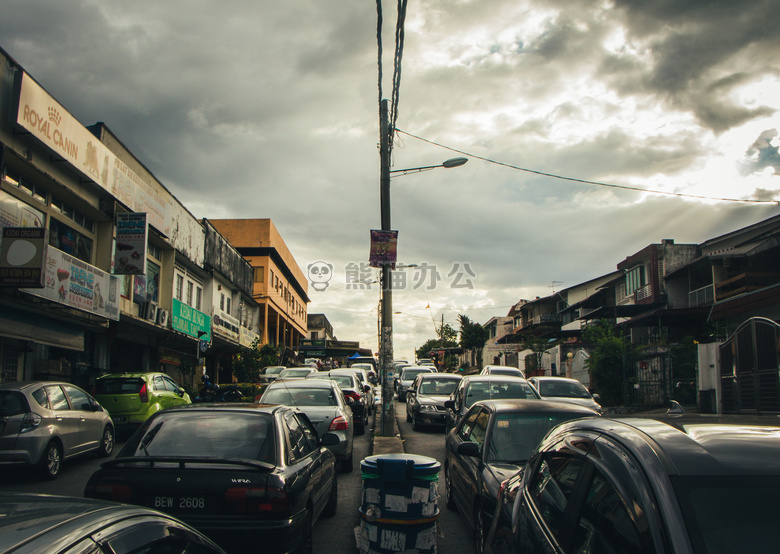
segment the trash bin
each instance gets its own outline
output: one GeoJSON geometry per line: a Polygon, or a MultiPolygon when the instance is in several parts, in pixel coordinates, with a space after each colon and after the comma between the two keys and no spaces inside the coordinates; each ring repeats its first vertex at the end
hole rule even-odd
{"type": "Polygon", "coordinates": [[[437,536],[436,523],[440,513],[437,506],[438,494],[438,476],[441,465],[436,459],[422,456],[403,454],[388,454],[368,457],[361,462],[363,483],[362,492],[362,503],[360,509],[361,523],[356,533],[358,549],[363,554],[388,554],[402,552],[416,552],[422,554],[437,554],[437,536]]]}

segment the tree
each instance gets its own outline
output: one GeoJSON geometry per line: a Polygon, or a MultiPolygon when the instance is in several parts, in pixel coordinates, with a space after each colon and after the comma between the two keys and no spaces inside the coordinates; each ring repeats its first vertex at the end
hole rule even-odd
{"type": "Polygon", "coordinates": [[[525,349],[532,350],[535,356],[535,369],[541,369],[542,365],[542,358],[544,353],[560,344],[561,340],[555,340],[544,336],[528,335],[523,340],[523,345],[525,349]]]}
{"type": "Polygon", "coordinates": [[[460,346],[467,352],[472,352],[472,355],[468,355],[465,364],[469,364],[476,359],[477,365],[481,365],[481,352],[488,339],[488,331],[482,325],[472,322],[468,316],[462,314],[458,316],[460,325],[460,346]],[[472,356],[475,350],[478,356],[472,356]]]}
{"type": "MultiPolygon", "coordinates": [[[[438,338],[428,340],[420,347],[415,350],[417,358],[422,358],[429,357],[429,352],[444,348],[454,348],[458,346],[456,339],[458,334],[449,324],[445,324],[437,330],[438,338]]],[[[445,368],[451,369],[455,366],[454,356],[448,354],[443,361],[445,368]]]]}
{"type": "Polygon", "coordinates": [[[592,378],[592,388],[600,394],[602,404],[609,406],[623,404],[624,366],[624,359],[631,349],[628,341],[618,335],[615,327],[609,320],[600,320],[597,325],[587,327],[583,330],[582,337],[585,344],[589,346],[590,356],[586,363],[592,378]]]}
{"type": "Polygon", "coordinates": [[[259,380],[260,371],[265,367],[272,365],[278,365],[279,361],[279,353],[276,347],[269,344],[259,347],[259,338],[253,342],[252,347],[244,348],[234,356],[233,365],[233,371],[239,382],[246,383],[253,383],[259,380]]]}

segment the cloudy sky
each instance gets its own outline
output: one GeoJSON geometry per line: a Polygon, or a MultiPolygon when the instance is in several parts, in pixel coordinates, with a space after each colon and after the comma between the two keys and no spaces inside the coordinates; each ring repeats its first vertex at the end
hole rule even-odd
{"type": "MultiPolygon", "coordinates": [[[[780,1],[764,0],[740,3],[731,0],[583,1],[539,0],[422,0],[408,2],[392,169],[435,165],[458,155],[471,158],[465,166],[396,176],[392,180],[392,227],[399,231],[399,261],[416,265],[394,291],[395,357],[412,357],[413,349],[434,336],[434,322],[456,325],[458,313],[482,323],[505,314],[516,301],[545,295],[613,271],[616,264],[647,245],[666,239],[695,244],[780,213],[780,136],[780,32],[780,1]]],[[[3,0],[0,6],[0,45],[86,126],[102,120],[190,211],[203,218],[272,218],[303,271],[313,262],[331,263],[335,274],[322,293],[309,288],[309,313],[326,313],[340,340],[359,340],[364,347],[376,348],[378,285],[356,291],[350,281],[377,278],[367,267],[370,228],[380,228],[377,3],[367,0],[153,0],[119,1],[3,0]]],[[[397,2],[384,1],[382,98],[391,98],[397,2]]]]}

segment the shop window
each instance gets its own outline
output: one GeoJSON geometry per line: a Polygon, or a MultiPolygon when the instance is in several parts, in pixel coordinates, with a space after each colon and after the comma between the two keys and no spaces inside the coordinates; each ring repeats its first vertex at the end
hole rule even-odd
{"type": "Polygon", "coordinates": [[[19,227],[44,227],[45,217],[45,213],[35,208],[5,192],[0,191],[0,226],[19,227]]]}
{"type": "Polygon", "coordinates": [[[264,281],[264,266],[262,266],[254,268],[254,282],[261,283],[265,282],[264,281]]]}
{"type": "Polygon", "coordinates": [[[183,295],[184,278],[183,275],[177,274],[176,275],[175,298],[180,301],[182,301],[183,295]]]}
{"type": "Polygon", "coordinates": [[[231,314],[231,298],[229,297],[227,297],[225,303],[225,311],[227,314],[231,314]]]}
{"type": "Polygon", "coordinates": [[[186,304],[190,306],[193,306],[193,291],[194,285],[192,281],[187,281],[187,285],[186,304]]]}
{"type": "Polygon", "coordinates": [[[202,288],[198,286],[195,289],[195,309],[202,311],[201,304],[202,306],[202,288]]]}
{"type": "Polygon", "coordinates": [[[225,297],[224,293],[220,293],[220,309],[221,311],[225,311],[225,297]]]}
{"type": "Polygon", "coordinates": [[[87,263],[91,263],[92,256],[93,240],[89,238],[67,225],[53,218],[50,218],[49,229],[49,244],[54,247],[87,263]]]}
{"type": "Polygon", "coordinates": [[[65,217],[72,220],[81,227],[90,232],[94,232],[94,221],[73,207],[66,204],[56,197],[52,197],[51,208],[65,217]]]}
{"type": "Polygon", "coordinates": [[[148,301],[157,302],[159,301],[159,289],[160,267],[158,264],[147,260],[147,269],[146,273],[147,279],[147,285],[146,292],[148,301]]]}

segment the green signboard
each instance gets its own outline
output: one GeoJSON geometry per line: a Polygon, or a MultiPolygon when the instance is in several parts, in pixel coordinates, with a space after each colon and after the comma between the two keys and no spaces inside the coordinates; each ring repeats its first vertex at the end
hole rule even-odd
{"type": "Polygon", "coordinates": [[[172,302],[172,328],[194,338],[209,342],[211,341],[211,317],[189,306],[174,298],[172,302]]]}

